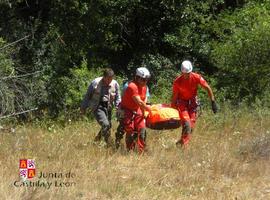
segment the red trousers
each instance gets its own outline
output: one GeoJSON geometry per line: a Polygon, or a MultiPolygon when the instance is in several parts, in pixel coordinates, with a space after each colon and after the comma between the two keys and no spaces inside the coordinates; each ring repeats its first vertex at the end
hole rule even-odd
{"type": "Polygon", "coordinates": [[[127,109],[124,109],[125,115],[124,113],[124,117],[122,121],[122,124],[126,133],[126,146],[128,150],[134,150],[137,143],[138,151],[142,153],[146,145],[145,142],[145,138],[141,136],[142,132],[142,130],[145,130],[145,126],[146,128],[144,117],[142,112],[141,109],[139,109],[135,112],[132,111],[127,109]]]}
{"type": "Polygon", "coordinates": [[[193,98],[189,100],[179,100],[178,105],[178,109],[182,127],[181,144],[185,145],[189,143],[191,135],[192,130],[195,126],[195,124],[197,116],[197,111],[198,105],[199,105],[196,97],[193,98]]]}

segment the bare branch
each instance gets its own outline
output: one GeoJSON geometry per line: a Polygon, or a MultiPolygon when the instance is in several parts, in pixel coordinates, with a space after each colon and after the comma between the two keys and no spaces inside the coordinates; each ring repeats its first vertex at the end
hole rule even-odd
{"type": "Polygon", "coordinates": [[[0,48],[0,50],[2,50],[8,47],[9,46],[13,45],[31,36],[29,35],[26,36],[20,39],[6,45],[0,48]]]}

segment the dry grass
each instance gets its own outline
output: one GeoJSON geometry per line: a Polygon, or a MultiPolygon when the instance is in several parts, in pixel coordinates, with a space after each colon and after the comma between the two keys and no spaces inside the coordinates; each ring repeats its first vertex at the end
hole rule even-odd
{"type": "Polygon", "coordinates": [[[159,199],[173,200],[178,199],[230,199],[239,200],[270,199],[270,118],[268,114],[259,117],[248,113],[233,113],[225,111],[215,116],[205,113],[199,119],[189,148],[184,151],[175,147],[175,141],[179,136],[180,130],[166,131],[158,131],[148,130],[148,151],[143,155],[125,152],[124,143],[118,151],[112,148],[106,148],[100,144],[89,143],[94,137],[99,128],[97,124],[83,121],[77,122],[72,122],[64,127],[55,124],[31,125],[17,126],[15,133],[6,131],[0,132],[1,149],[0,154],[0,173],[1,177],[0,192],[0,199],[100,199],[136,199],[140,200],[159,199]],[[34,187],[35,188],[14,187],[14,181],[19,180],[18,173],[18,163],[20,158],[28,158],[35,159],[37,172],[51,172],[66,173],[70,171],[77,176],[73,178],[46,178],[42,181],[54,181],[71,182],[75,184],[70,187],[57,187],[53,186],[49,189],[34,187]]]}

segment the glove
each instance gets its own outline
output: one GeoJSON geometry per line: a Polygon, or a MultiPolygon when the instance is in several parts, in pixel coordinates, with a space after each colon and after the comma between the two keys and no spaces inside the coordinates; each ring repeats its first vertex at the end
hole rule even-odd
{"type": "Polygon", "coordinates": [[[217,113],[218,109],[217,105],[215,101],[213,101],[211,102],[212,108],[212,110],[214,114],[217,113]]]}

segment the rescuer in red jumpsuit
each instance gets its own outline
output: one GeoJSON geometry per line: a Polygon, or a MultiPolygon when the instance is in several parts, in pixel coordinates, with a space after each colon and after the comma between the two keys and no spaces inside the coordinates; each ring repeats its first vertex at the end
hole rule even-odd
{"type": "Polygon", "coordinates": [[[186,60],[181,63],[181,75],[174,80],[173,85],[173,92],[171,104],[174,108],[178,109],[182,127],[182,132],[181,137],[176,143],[176,145],[186,146],[190,140],[192,131],[195,126],[197,110],[198,107],[197,94],[198,87],[199,85],[208,92],[208,95],[211,101],[212,109],[215,114],[217,110],[217,105],[211,88],[201,75],[196,73],[192,72],[193,67],[191,61],[186,60]]]}

